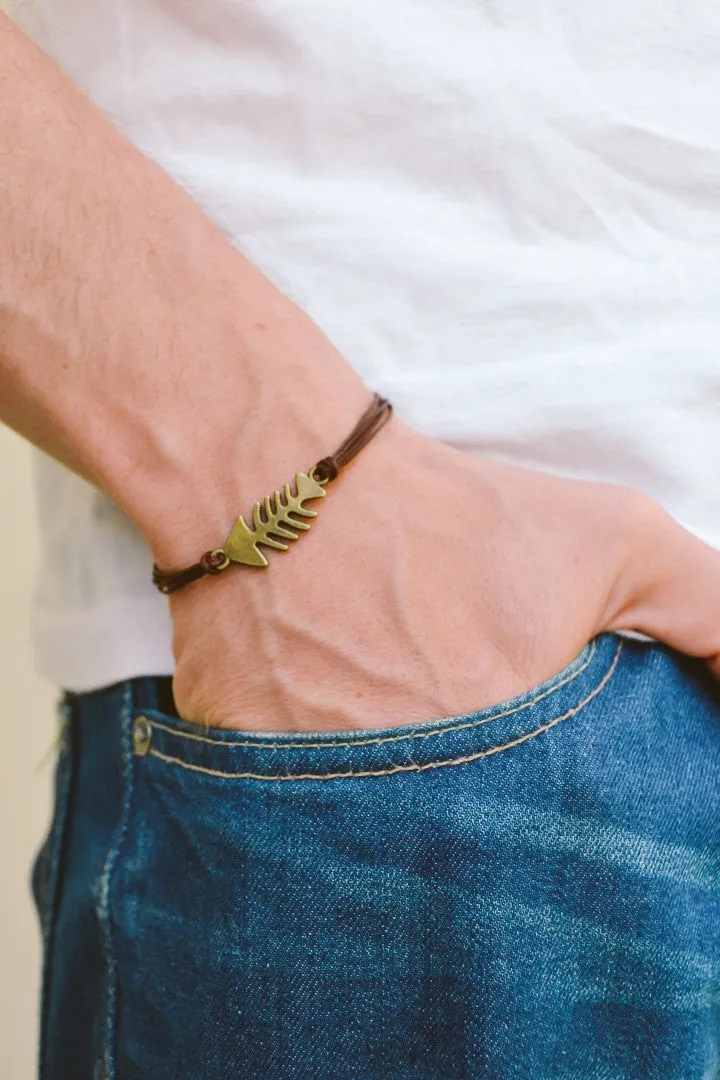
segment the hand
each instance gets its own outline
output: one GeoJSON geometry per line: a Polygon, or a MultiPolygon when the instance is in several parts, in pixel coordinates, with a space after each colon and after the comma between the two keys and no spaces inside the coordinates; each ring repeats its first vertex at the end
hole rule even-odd
{"type": "Polygon", "coordinates": [[[269,731],[343,730],[415,723],[480,709],[532,688],[566,666],[592,637],[604,630],[636,629],[687,653],[707,659],[720,678],[720,554],[690,535],[649,498],[623,487],[565,480],[479,459],[413,433],[396,419],[368,446],[328,492],[311,530],[285,553],[271,552],[268,569],[231,568],[226,574],[191,586],[172,597],[176,661],[175,698],[182,717],[210,726],[269,731]]]}

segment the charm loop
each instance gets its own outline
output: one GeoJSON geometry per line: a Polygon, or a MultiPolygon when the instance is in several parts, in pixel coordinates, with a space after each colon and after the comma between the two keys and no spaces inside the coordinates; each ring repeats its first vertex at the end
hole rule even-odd
{"type": "Polygon", "coordinates": [[[224,548],[218,548],[206,553],[201,560],[202,567],[207,573],[214,574],[220,573],[230,565],[230,559],[224,548]]]}
{"type": "Polygon", "coordinates": [[[324,485],[330,482],[336,478],[339,472],[339,468],[335,460],[331,455],[320,460],[309,473],[310,478],[320,485],[324,485]]]}

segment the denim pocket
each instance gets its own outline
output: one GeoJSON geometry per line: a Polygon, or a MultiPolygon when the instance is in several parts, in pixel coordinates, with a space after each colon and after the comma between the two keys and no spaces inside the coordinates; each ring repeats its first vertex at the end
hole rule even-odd
{"type": "Polygon", "coordinates": [[[720,899],[717,793],[720,788],[717,697],[707,686],[700,666],[669,652],[604,635],[593,642],[565,670],[532,691],[476,714],[382,730],[294,736],[203,730],[157,711],[135,709],[132,748],[127,731],[127,826],[107,889],[110,961],[118,984],[109,1080],[174,1080],[182,1076],[223,1080],[458,1080],[590,1077],[657,1080],[714,1076],[720,899]]]}
{"type": "Polygon", "coordinates": [[[604,690],[616,670],[623,644],[615,635],[604,635],[590,643],[569,666],[544,683],[511,700],[474,713],[435,721],[374,730],[296,734],[199,729],[197,725],[148,709],[134,717],[134,750],[137,757],[148,757],[155,766],[173,767],[224,780],[280,781],[331,780],[382,776],[467,763],[516,747],[578,714],[604,690]]]}

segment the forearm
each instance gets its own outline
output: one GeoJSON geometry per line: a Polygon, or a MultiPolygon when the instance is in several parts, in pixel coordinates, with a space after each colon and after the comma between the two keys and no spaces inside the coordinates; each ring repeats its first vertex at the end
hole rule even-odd
{"type": "Polygon", "coordinates": [[[57,67],[0,16],[0,418],[40,447],[102,487],[138,523],[158,557],[179,561],[223,540],[222,531],[247,498],[256,498],[342,439],[366,401],[366,388],[316,327],[223,237],[188,195],[156,165],[125,140],[57,67]]]}

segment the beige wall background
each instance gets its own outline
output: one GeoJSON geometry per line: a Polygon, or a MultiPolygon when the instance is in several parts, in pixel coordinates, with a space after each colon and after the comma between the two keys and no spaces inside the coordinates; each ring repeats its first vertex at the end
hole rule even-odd
{"type": "Polygon", "coordinates": [[[29,447],[7,429],[0,427],[0,662],[0,691],[2,703],[2,734],[0,760],[0,829],[2,837],[2,873],[0,889],[0,1080],[33,1080],[35,1073],[37,1018],[41,959],[40,936],[29,888],[30,865],[49,823],[53,761],[49,750],[55,738],[55,688],[36,677],[29,642],[29,611],[38,557],[37,527],[34,514],[29,447]]]}

